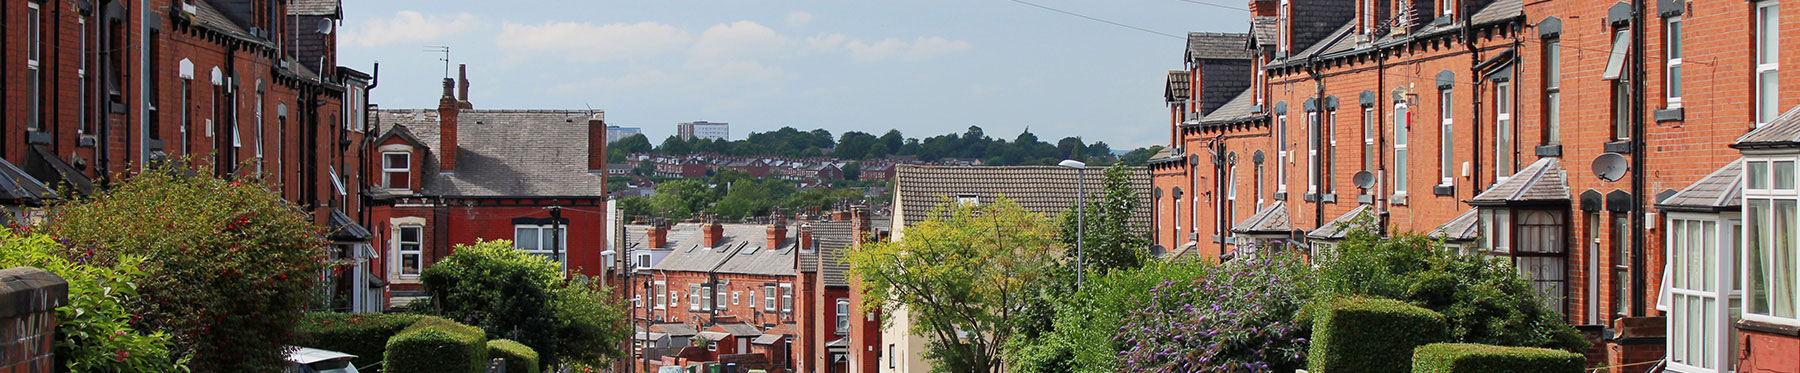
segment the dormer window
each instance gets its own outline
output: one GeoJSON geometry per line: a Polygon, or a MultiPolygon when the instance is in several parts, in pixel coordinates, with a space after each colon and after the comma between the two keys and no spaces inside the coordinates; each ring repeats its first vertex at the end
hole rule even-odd
{"type": "Polygon", "coordinates": [[[383,152],[382,157],[382,185],[388,189],[401,190],[408,190],[412,188],[411,181],[412,168],[411,163],[411,153],[405,152],[383,152]]]}

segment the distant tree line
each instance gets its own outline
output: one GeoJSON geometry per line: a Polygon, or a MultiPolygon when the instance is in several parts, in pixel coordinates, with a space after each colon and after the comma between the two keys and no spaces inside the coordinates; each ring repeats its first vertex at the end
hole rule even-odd
{"type": "Polygon", "coordinates": [[[1010,140],[990,137],[978,126],[970,126],[965,132],[945,134],[922,139],[905,137],[899,130],[890,130],[879,136],[857,131],[846,132],[834,138],[829,130],[821,129],[802,131],[787,126],[772,132],[753,132],[744,140],[681,139],[673,135],[654,145],[642,134],[633,135],[619,140],[610,146],[609,157],[613,162],[623,162],[627,154],[646,153],[669,155],[685,155],[697,153],[723,154],[732,156],[829,157],[845,160],[862,160],[892,156],[913,156],[922,161],[936,161],[949,158],[978,160],[987,165],[1051,165],[1068,158],[1096,165],[1122,162],[1131,165],[1140,165],[1162,147],[1140,148],[1120,157],[1115,157],[1110,146],[1104,142],[1087,143],[1077,137],[1065,137],[1053,143],[1044,142],[1027,129],[1010,140]]]}
{"type": "Polygon", "coordinates": [[[697,213],[711,213],[730,220],[769,215],[774,212],[780,211],[790,216],[799,212],[815,209],[828,212],[844,201],[864,199],[864,191],[853,188],[818,188],[796,189],[791,182],[772,178],[755,178],[741,170],[723,169],[707,179],[681,179],[662,182],[657,185],[655,194],[649,197],[629,197],[620,199],[621,208],[627,217],[660,217],[680,220],[692,217],[697,213]]]}

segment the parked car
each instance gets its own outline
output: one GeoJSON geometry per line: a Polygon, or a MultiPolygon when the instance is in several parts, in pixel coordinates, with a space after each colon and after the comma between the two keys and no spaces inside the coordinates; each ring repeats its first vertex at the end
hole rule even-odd
{"type": "Polygon", "coordinates": [[[357,368],[350,362],[358,356],[334,351],[324,350],[311,348],[291,346],[285,360],[290,364],[287,373],[358,373],[357,368]]]}

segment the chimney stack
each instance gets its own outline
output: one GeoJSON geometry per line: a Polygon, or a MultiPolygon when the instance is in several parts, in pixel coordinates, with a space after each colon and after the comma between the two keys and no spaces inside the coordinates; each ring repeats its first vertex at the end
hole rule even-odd
{"type": "Polygon", "coordinates": [[[837,211],[833,211],[831,214],[830,220],[835,221],[847,221],[851,219],[851,214],[849,211],[839,210],[837,211]]]}
{"type": "Polygon", "coordinates": [[[775,249],[780,247],[787,237],[787,227],[780,214],[776,213],[771,222],[766,228],[767,238],[767,244],[764,248],[771,249],[775,249]]]}
{"type": "Polygon", "coordinates": [[[803,251],[813,251],[813,239],[810,223],[803,223],[798,227],[797,240],[797,247],[803,251]]]}
{"type": "Polygon", "coordinates": [[[646,234],[648,242],[646,244],[647,248],[652,249],[664,248],[667,244],[667,238],[669,227],[667,220],[658,219],[648,228],[646,234]]]}
{"type": "Polygon", "coordinates": [[[460,108],[465,109],[472,109],[472,104],[469,100],[469,82],[467,76],[467,68],[466,64],[459,64],[458,91],[458,103],[460,108]]]}
{"type": "Polygon", "coordinates": [[[873,239],[871,224],[868,214],[867,206],[858,204],[851,207],[850,216],[851,225],[854,232],[854,238],[853,242],[865,242],[873,239]]]}
{"type": "Polygon", "coordinates": [[[596,114],[588,119],[588,147],[589,155],[587,164],[589,173],[604,176],[607,170],[607,131],[602,114],[596,114]]]}
{"type": "Polygon", "coordinates": [[[458,118],[461,107],[453,95],[453,89],[454,83],[452,79],[444,79],[443,95],[440,99],[439,112],[440,139],[437,150],[439,155],[440,171],[447,173],[454,173],[458,154],[458,118]]]}
{"type": "Polygon", "coordinates": [[[1279,16],[1278,8],[1280,4],[1274,0],[1250,0],[1248,5],[1251,15],[1257,17],[1275,17],[1279,16]]]}
{"type": "Polygon", "coordinates": [[[716,221],[714,217],[709,215],[702,227],[704,246],[708,248],[715,248],[722,242],[723,236],[723,226],[716,221]]]}

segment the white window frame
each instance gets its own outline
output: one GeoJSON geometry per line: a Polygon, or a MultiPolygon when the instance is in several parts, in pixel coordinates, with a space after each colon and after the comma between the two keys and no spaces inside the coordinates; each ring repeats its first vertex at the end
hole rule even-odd
{"type": "Polygon", "coordinates": [[[714,285],[710,284],[701,284],[699,292],[699,306],[701,311],[713,311],[715,302],[713,288],[714,290],[714,285]]]}
{"type": "Polygon", "coordinates": [[[1545,132],[1543,142],[1547,144],[1560,144],[1561,125],[1560,116],[1560,99],[1562,74],[1560,39],[1544,40],[1544,64],[1545,68],[1544,113],[1545,132]]]}
{"type": "Polygon", "coordinates": [[[422,225],[414,224],[404,224],[398,226],[394,239],[396,251],[398,255],[395,263],[400,278],[409,279],[416,278],[422,274],[423,264],[423,237],[425,233],[422,225]],[[410,229],[418,232],[415,236],[416,240],[411,241],[405,240],[405,231],[410,229]],[[408,256],[414,257],[413,266],[406,265],[408,256]]]}
{"type": "Polygon", "coordinates": [[[1681,372],[1716,372],[1732,365],[1731,354],[1735,350],[1723,347],[1723,341],[1732,340],[1735,316],[1731,311],[1742,295],[1735,287],[1734,258],[1739,234],[1737,213],[1711,214],[1670,212],[1667,220],[1665,242],[1667,277],[1664,282],[1669,284],[1660,297],[1668,302],[1667,327],[1669,338],[1665,351],[1669,362],[1669,370],[1681,372]],[[1696,346],[1713,349],[1709,353],[1689,349],[1696,346]],[[1695,311],[1696,300],[1703,310],[1711,311],[1711,320],[1705,311],[1695,311]],[[1695,357],[1701,358],[1700,364],[1695,364],[1695,357]],[[1694,232],[1703,233],[1695,238],[1694,232]]]}
{"type": "MultiPolygon", "coordinates": [[[[1793,272],[1800,269],[1800,265],[1788,263],[1790,272],[1785,280],[1769,273],[1763,280],[1770,288],[1768,300],[1771,304],[1769,314],[1755,314],[1753,302],[1757,301],[1753,287],[1751,266],[1755,265],[1754,258],[1763,257],[1779,258],[1784,255],[1776,253],[1751,253],[1756,250],[1765,250],[1786,247],[1785,257],[1790,261],[1798,260],[1793,245],[1776,244],[1772,239],[1767,243],[1752,242],[1750,235],[1753,230],[1758,230],[1759,219],[1773,223],[1774,202],[1795,202],[1800,199],[1800,190],[1776,188],[1774,175],[1776,162],[1796,162],[1796,157],[1791,154],[1746,157],[1744,175],[1743,239],[1745,255],[1740,268],[1744,300],[1742,310],[1743,319],[1783,325],[1800,326],[1800,305],[1793,304],[1800,299],[1800,285],[1793,272]],[[1784,284],[1788,287],[1786,297],[1790,308],[1796,308],[1791,316],[1778,316],[1776,308],[1781,302],[1777,291],[1784,284]],[[1769,202],[1768,217],[1760,217],[1752,212],[1756,202],[1769,202]]],[[[1800,235],[1800,222],[1790,222],[1789,230],[1800,235]]],[[[1800,221],[1800,213],[1796,213],[1794,220],[1800,221]]],[[[1792,186],[1796,181],[1789,179],[1792,186]]],[[[1777,234],[1763,234],[1771,237],[1777,234]]]]}
{"type": "Polygon", "coordinates": [[[835,303],[836,319],[835,329],[836,333],[841,334],[848,333],[849,329],[850,311],[850,301],[846,298],[838,298],[835,303]]]}
{"type": "Polygon", "coordinates": [[[1455,16],[1458,3],[1456,0],[1444,0],[1443,3],[1444,8],[1442,14],[1444,16],[1455,16]]]}
{"type": "Polygon", "coordinates": [[[514,224],[514,247],[529,254],[542,257],[552,261],[561,263],[565,271],[567,266],[565,258],[567,257],[569,244],[568,239],[569,224],[563,224],[559,227],[549,224],[514,224]],[[557,253],[550,247],[548,242],[551,237],[547,233],[554,230],[560,233],[559,237],[555,237],[562,257],[551,257],[557,253]],[[519,238],[528,231],[532,235],[536,236],[532,245],[528,248],[519,238]]]}
{"type": "Polygon", "coordinates": [[[88,63],[87,52],[87,41],[88,31],[84,16],[77,14],[78,34],[78,42],[79,46],[77,58],[78,62],[77,76],[79,85],[77,89],[78,95],[78,136],[92,136],[89,130],[90,123],[88,104],[89,96],[86,71],[88,63]]]}
{"type": "Polygon", "coordinates": [[[1779,100],[1780,85],[1778,76],[1780,57],[1779,24],[1772,28],[1765,21],[1772,17],[1779,23],[1779,2],[1772,0],[1757,3],[1755,12],[1756,38],[1756,48],[1755,81],[1756,101],[1754,117],[1756,126],[1759,127],[1773,120],[1782,113],[1779,100]],[[1764,80],[1772,77],[1778,81],[1773,84],[1764,80]]]}
{"type": "Polygon", "coordinates": [[[1320,155],[1321,129],[1322,131],[1319,113],[1315,111],[1309,111],[1307,114],[1307,162],[1307,173],[1306,177],[1308,194],[1315,194],[1319,192],[1319,187],[1318,172],[1321,165],[1320,155]]]}
{"type": "Polygon", "coordinates": [[[636,269],[650,269],[650,263],[652,259],[652,255],[648,253],[643,253],[638,255],[638,261],[636,264],[636,269]]]}
{"type": "MultiPolygon", "coordinates": [[[[690,284],[688,297],[689,307],[689,311],[696,312],[701,311],[701,308],[704,303],[700,296],[703,294],[710,294],[709,290],[700,284],[690,284]]],[[[710,298],[710,295],[706,296],[710,298]]]]}
{"type": "Polygon", "coordinates": [[[1394,104],[1394,125],[1395,139],[1393,143],[1394,161],[1393,189],[1396,196],[1406,196],[1408,192],[1409,177],[1408,170],[1409,156],[1410,108],[1405,102],[1394,104]]]}
{"type": "Polygon", "coordinates": [[[1372,171],[1375,164],[1376,151],[1375,141],[1376,119],[1373,105],[1369,105],[1362,108],[1362,141],[1363,141],[1361,170],[1372,171]]]}
{"type": "Polygon", "coordinates": [[[1291,44],[1289,40],[1292,34],[1291,28],[1291,13],[1289,9],[1291,5],[1289,0],[1281,0],[1278,6],[1278,47],[1277,51],[1283,55],[1291,53],[1291,44]]]}
{"type": "Polygon", "coordinates": [[[746,307],[750,310],[754,311],[756,308],[756,302],[757,298],[756,291],[753,286],[749,291],[748,289],[745,299],[746,307]]]}
{"type": "Polygon", "coordinates": [[[1664,28],[1665,34],[1663,39],[1665,56],[1664,82],[1665,104],[1666,108],[1678,108],[1682,106],[1682,63],[1685,45],[1682,32],[1683,16],[1674,16],[1666,19],[1664,28]]]}
{"type": "Polygon", "coordinates": [[[1337,121],[1337,110],[1330,108],[1325,114],[1323,131],[1321,133],[1324,150],[1320,160],[1323,171],[1321,183],[1321,189],[1323,193],[1336,194],[1334,174],[1336,165],[1337,147],[1335,132],[1337,121]]]}
{"type": "Polygon", "coordinates": [[[671,293],[666,289],[668,289],[666,281],[654,281],[654,289],[656,297],[654,309],[659,310],[663,310],[676,304],[672,300],[671,293]]]}
{"type": "Polygon", "coordinates": [[[715,310],[724,311],[727,309],[727,305],[729,290],[729,280],[724,280],[715,285],[714,308],[715,310]]]}
{"type": "Polygon", "coordinates": [[[1276,173],[1276,193],[1284,193],[1287,191],[1286,174],[1285,170],[1289,162],[1288,146],[1286,142],[1287,116],[1284,112],[1276,116],[1277,125],[1276,132],[1277,150],[1276,148],[1277,160],[1275,167],[1276,173]]]}
{"type": "Polygon", "coordinates": [[[766,312],[775,312],[776,310],[778,293],[776,285],[764,285],[764,306],[763,310],[766,312]]]}
{"type": "Polygon", "coordinates": [[[410,176],[412,172],[411,165],[411,158],[412,154],[409,152],[381,152],[382,172],[382,187],[391,190],[409,190],[413,187],[410,176]],[[395,173],[399,173],[406,174],[407,180],[407,188],[395,188],[392,179],[395,173]],[[404,157],[403,167],[396,167],[388,162],[391,155],[400,155],[404,157]]]}
{"type": "Polygon", "coordinates": [[[49,128],[42,123],[42,68],[42,17],[40,4],[27,1],[27,44],[26,63],[28,82],[27,131],[45,131],[49,128]]]}
{"type": "Polygon", "coordinates": [[[1454,133],[1453,88],[1440,89],[1439,96],[1440,118],[1440,142],[1439,146],[1440,166],[1440,182],[1437,186],[1453,186],[1455,176],[1454,169],[1455,162],[1454,157],[1454,133]]]}
{"type": "Polygon", "coordinates": [[[1512,88],[1510,81],[1499,81],[1494,84],[1495,98],[1495,163],[1495,183],[1506,181],[1514,172],[1513,150],[1514,142],[1512,113],[1513,109],[1512,88]]]}
{"type": "Polygon", "coordinates": [[[781,312],[791,314],[793,311],[793,300],[794,296],[793,291],[793,285],[788,283],[780,283],[781,301],[781,312]]]}
{"type": "Polygon", "coordinates": [[[1228,172],[1228,186],[1227,200],[1236,202],[1238,193],[1237,179],[1237,169],[1235,164],[1227,166],[1228,172]]]}

